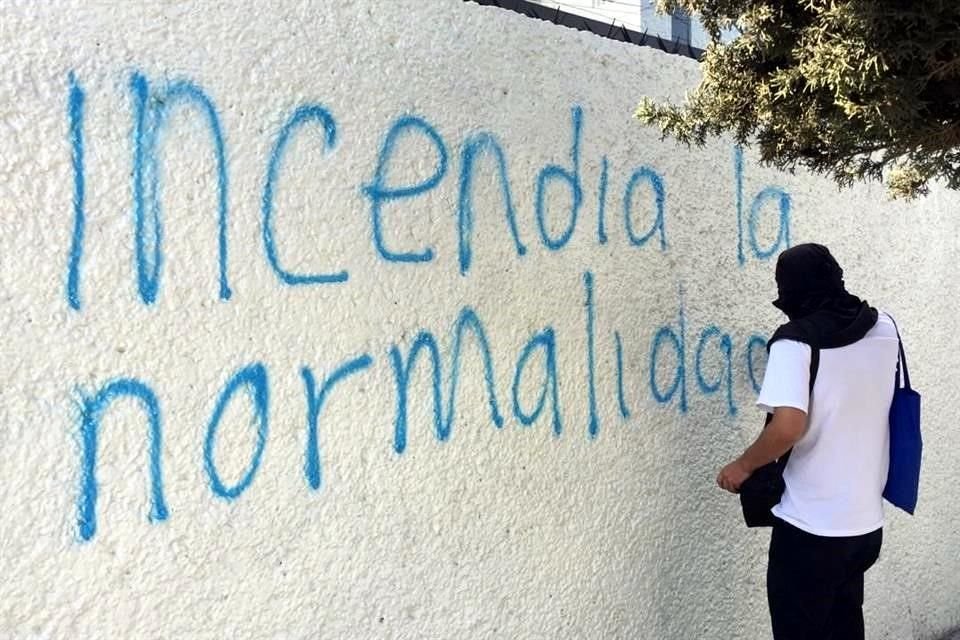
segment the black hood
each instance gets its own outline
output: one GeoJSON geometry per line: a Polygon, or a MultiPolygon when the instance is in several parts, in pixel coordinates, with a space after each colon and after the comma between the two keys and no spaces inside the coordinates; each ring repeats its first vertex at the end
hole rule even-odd
{"type": "Polygon", "coordinates": [[[847,292],[843,278],[843,270],[825,246],[811,243],[796,246],[781,253],[776,266],[778,297],[773,304],[787,315],[789,322],[779,327],[768,343],[768,348],[778,339],[793,339],[824,349],[846,346],[862,339],[877,322],[878,312],[866,302],[847,292]]]}

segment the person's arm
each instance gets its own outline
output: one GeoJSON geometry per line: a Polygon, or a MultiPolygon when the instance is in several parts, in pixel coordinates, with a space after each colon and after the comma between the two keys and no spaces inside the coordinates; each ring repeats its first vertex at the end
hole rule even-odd
{"type": "Polygon", "coordinates": [[[742,483],[757,469],[777,459],[793,447],[805,434],[807,427],[807,413],[810,397],[810,376],[811,350],[808,345],[792,340],[780,340],[772,344],[757,405],[765,411],[773,414],[772,419],[752,445],[740,456],[721,470],[717,478],[717,483],[721,488],[734,493],[738,492],[742,483]]]}
{"type": "Polygon", "coordinates": [[[805,434],[807,427],[807,413],[792,407],[777,407],[774,412],[772,421],[763,429],[759,437],[742,455],[722,469],[717,479],[718,486],[733,493],[738,492],[741,485],[755,470],[777,459],[793,447],[805,434]]]}

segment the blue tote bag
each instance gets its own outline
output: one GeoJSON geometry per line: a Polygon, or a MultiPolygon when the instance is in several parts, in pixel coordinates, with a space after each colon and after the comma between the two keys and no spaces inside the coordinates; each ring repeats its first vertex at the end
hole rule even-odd
{"type": "Polygon", "coordinates": [[[911,387],[902,340],[897,329],[899,349],[895,388],[889,416],[890,440],[890,464],[883,496],[888,502],[912,515],[917,505],[922,451],[922,442],[920,425],[921,405],[921,395],[911,387]]]}

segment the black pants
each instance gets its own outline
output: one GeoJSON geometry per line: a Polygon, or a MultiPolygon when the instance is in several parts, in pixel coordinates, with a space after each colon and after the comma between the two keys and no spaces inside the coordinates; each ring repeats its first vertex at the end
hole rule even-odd
{"type": "Polygon", "coordinates": [[[862,610],[864,595],[864,574],[878,559],[882,541],[882,529],[861,536],[833,538],[813,535],[778,520],[773,529],[770,547],[767,580],[768,601],[775,640],[864,640],[864,626],[862,610]]]}

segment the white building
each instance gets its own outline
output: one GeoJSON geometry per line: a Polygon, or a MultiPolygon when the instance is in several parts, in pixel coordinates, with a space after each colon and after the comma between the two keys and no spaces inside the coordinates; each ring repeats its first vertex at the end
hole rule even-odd
{"type": "Polygon", "coordinates": [[[656,0],[529,0],[535,4],[558,8],[562,11],[617,25],[621,25],[631,30],[642,32],[668,40],[681,42],[702,50],[710,40],[703,26],[693,17],[681,15],[660,15],[656,9],[656,0]]]}

